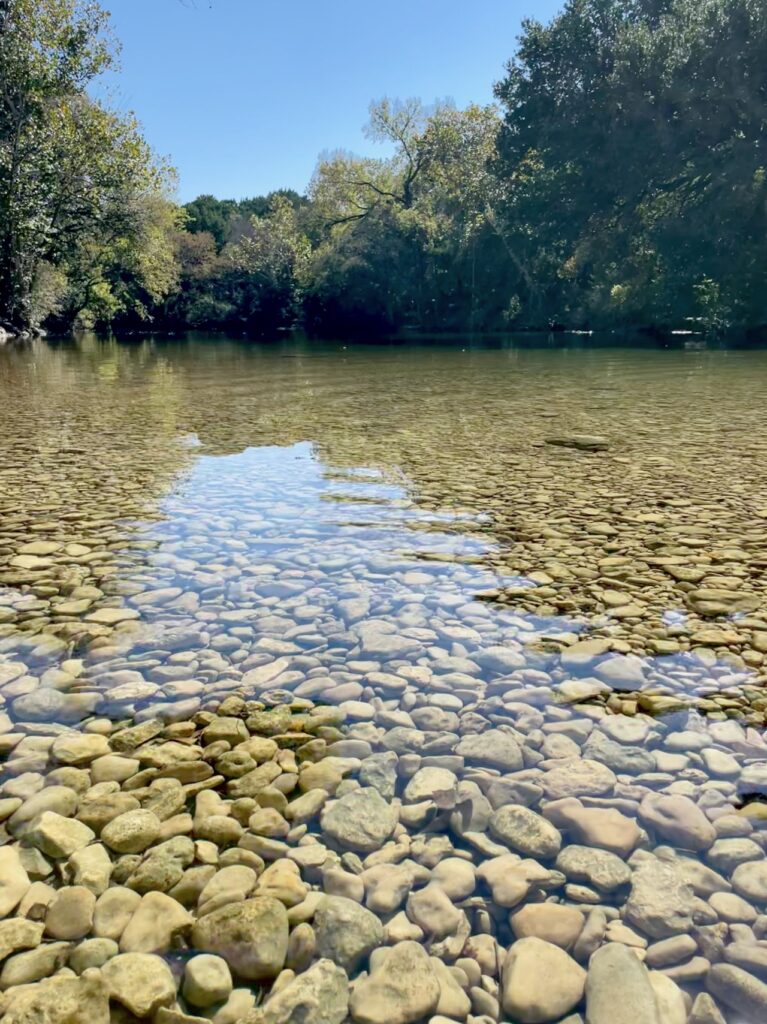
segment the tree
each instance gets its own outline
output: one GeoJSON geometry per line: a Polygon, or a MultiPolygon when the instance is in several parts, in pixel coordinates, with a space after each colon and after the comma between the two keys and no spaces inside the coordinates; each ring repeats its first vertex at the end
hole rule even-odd
{"type": "Polygon", "coordinates": [[[107,15],[97,4],[79,0],[0,0],[0,277],[0,318],[25,331],[48,312],[35,306],[36,281],[43,267],[73,273],[75,289],[83,290],[86,277],[93,278],[99,257],[113,259],[120,250],[126,255],[132,241],[147,240],[147,212],[154,197],[162,195],[170,183],[167,169],[155,163],[133,117],[120,117],[88,98],[85,87],[114,62],[114,49],[106,33],[107,15]]]}

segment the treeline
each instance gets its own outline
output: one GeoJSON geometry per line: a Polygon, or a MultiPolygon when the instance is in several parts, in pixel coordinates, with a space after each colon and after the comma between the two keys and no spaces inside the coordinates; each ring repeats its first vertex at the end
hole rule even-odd
{"type": "Polygon", "coordinates": [[[459,110],[445,103],[427,108],[417,101],[373,103],[368,132],[389,154],[377,160],[337,151],[321,158],[305,197],[288,190],[238,202],[203,196],[181,208],[172,201],[173,173],[152,157],[133,119],[118,116],[88,97],[88,86],[115,58],[98,5],[69,0],[0,0],[0,321],[18,328],[88,325],[135,329],[219,328],[263,335],[300,323],[312,331],[499,331],[512,327],[697,327],[708,332],[755,331],[767,323],[767,11],[764,0],[570,0],[548,25],[528,20],[496,92],[496,105],[459,110]]]}

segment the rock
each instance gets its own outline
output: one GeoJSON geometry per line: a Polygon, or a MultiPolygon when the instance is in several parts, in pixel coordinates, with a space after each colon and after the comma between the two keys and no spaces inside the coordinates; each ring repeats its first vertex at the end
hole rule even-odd
{"type": "Polygon", "coordinates": [[[51,755],[60,764],[67,765],[80,766],[89,764],[97,758],[111,753],[107,737],[99,734],[92,733],[70,732],[57,737],[51,748],[51,755]]]}
{"type": "Polygon", "coordinates": [[[556,860],[556,868],[564,873],[570,881],[584,882],[604,892],[610,892],[630,883],[632,876],[631,871],[627,864],[616,855],[604,850],[575,845],[565,846],[556,860]]]}
{"type": "Polygon", "coordinates": [[[581,451],[592,452],[597,452],[606,450],[610,447],[610,443],[608,439],[604,437],[595,435],[575,434],[566,435],[566,436],[547,438],[546,443],[550,445],[576,449],[581,451]]]}
{"type": "Polygon", "coordinates": [[[65,874],[68,880],[77,885],[81,885],[91,890],[98,897],[107,889],[112,871],[113,865],[108,853],[102,844],[96,843],[79,850],[70,857],[65,867],[65,874]]]}
{"type": "Polygon", "coordinates": [[[535,937],[566,950],[571,950],[583,929],[585,921],[584,913],[576,908],[553,903],[527,904],[511,915],[510,921],[513,932],[517,938],[535,937]]]}
{"type": "Polygon", "coordinates": [[[567,797],[598,796],[613,792],[617,780],[614,773],[606,766],[599,762],[581,758],[569,758],[558,763],[543,775],[541,783],[549,800],[557,800],[567,797]]]}
{"type": "Polygon", "coordinates": [[[57,977],[45,979],[36,984],[17,988],[7,995],[3,1020],[4,1024],[110,1024],[110,1014],[107,988],[98,971],[81,978],[71,977],[57,977]]]}
{"type": "Polygon", "coordinates": [[[31,882],[20,860],[18,848],[6,845],[0,848],[0,918],[6,917],[14,910],[30,887],[31,882]]]}
{"type": "Polygon", "coordinates": [[[269,866],[263,873],[258,880],[255,891],[255,895],[276,898],[287,907],[296,906],[304,900],[307,894],[307,887],[302,881],[298,865],[288,858],[282,858],[269,866]]]}
{"type": "Polygon", "coordinates": [[[724,1017],[710,994],[701,991],[696,997],[690,1014],[688,1020],[688,1024],[726,1024],[724,1017]]]}
{"type": "Polygon", "coordinates": [[[397,811],[372,787],[365,787],[348,793],[324,808],[321,817],[321,827],[325,833],[345,848],[365,853],[371,853],[380,848],[393,833],[397,823],[397,811]]]}
{"type": "Polygon", "coordinates": [[[207,1008],[226,1001],[232,992],[233,984],[229,966],[223,958],[206,954],[200,954],[189,959],[185,965],[182,992],[185,999],[195,1007],[207,1008]]]}
{"type": "Polygon", "coordinates": [[[767,860],[750,862],[739,865],[732,874],[732,883],[737,893],[748,900],[761,904],[767,903],[767,860]]]}
{"type": "Polygon", "coordinates": [[[227,905],[211,912],[197,920],[192,930],[192,944],[194,948],[221,956],[226,960],[234,974],[247,981],[259,981],[276,977],[283,968],[287,952],[289,930],[287,912],[283,904],[273,898],[255,897],[239,903],[227,905]]]}
{"type": "Polygon", "coordinates": [[[647,971],[635,954],[626,946],[618,943],[608,943],[596,951],[591,958],[586,983],[586,1024],[666,1024],[659,1017],[654,990],[647,971]]]}
{"type": "Polygon", "coordinates": [[[346,973],[328,959],[321,959],[270,996],[260,1012],[260,1017],[263,1024],[340,1024],[347,1019],[349,1003],[349,985],[346,973]]]}
{"type": "Polygon", "coordinates": [[[490,822],[490,829],[495,836],[509,847],[533,858],[552,859],[558,854],[562,843],[562,838],[558,830],[546,819],[525,807],[518,805],[507,805],[494,812],[490,822]]]}
{"type": "Polygon", "coordinates": [[[706,975],[705,982],[707,988],[719,1001],[756,1024],[767,1019],[767,985],[741,968],[728,964],[717,963],[713,965],[706,975]]]}
{"type": "Polygon", "coordinates": [[[463,757],[469,762],[500,769],[506,772],[514,772],[520,770],[523,766],[522,754],[518,744],[514,738],[507,733],[497,729],[490,729],[481,734],[473,735],[468,735],[462,738],[455,749],[456,754],[463,757]]]}
{"type": "Polygon", "coordinates": [[[101,969],[102,976],[107,987],[110,998],[120,1003],[138,1018],[150,1017],[162,1006],[169,1007],[176,999],[176,988],[173,976],[164,961],[157,955],[141,953],[123,953],[109,960],[101,969]]]}
{"type": "Polygon", "coordinates": [[[650,794],[642,800],[639,810],[640,819],[661,837],[686,850],[699,851],[707,850],[714,842],[716,838],[715,827],[692,800],[682,795],[650,794]]]}
{"type": "Polygon", "coordinates": [[[682,867],[676,862],[664,861],[649,855],[634,867],[631,880],[632,888],[624,909],[624,918],[651,938],[660,939],[686,932],[692,927],[695,899],[692,887],[686,882],[682,867]]]}
{"type": "Polygon", "coordinates": [[[314,928],[317,952],[320,957],[329,959],[340,966],[348,973],[352,973],[373,950],[384,942],[383,927],[378,917],[352,900],[338,896],[325,896],[318,905],[314,918],[314,928]]]}
{"type": "Polygon", "coordinates": [[[656,1006],[659,1024],[687,1024],[687,1008],[683,993],[672,979],[657,971],[651,971],[648,976],[655,995],[656,1006]]]}
{"type": "Polygon", "coordinates": [[[89,968],[99,968],[119,953],[119,947],[115,941],[104,938],[92,938],[79,943],[69,956],[68,966],[79,975],[89,968]]]}
{"type": "Polygon", "coordinates": [[[436,957],[429,958],[440,987],[440,998],[435,1012],[449,1019],[464,1020],[472,1008],[471,1001],[460,985],[455,973],[440,959],[436,957]]]}
{"type": "Polygon", "coordinates": [[[448,896],[451,900],[458,901],[466,899],[471,896],[476,887],[476,879],[474,866],[469,862],[457,857],[448,857],[438,863],[432,872],[432,882],[438,885],[448,896]]]}
{"type": "Polygon", "coordinates": [[[73,818],[67,818],[52,811],[44,811],[25,833],[26,840],[47,856],[55,858],[66,858],[85,847],[95,839],[95,834],[88,826],[73,818]]]}
{"type": "Polygon", "coordinates": [[[96,899],[95,895],[89,890],[80,886],[70,886],[58,890],[47,911],[45,921],[45,930],[47,935],[55,939],[64,940],[82,939],[92,930],[96,899]]]}
{"type": "Polygon", "coordinates": [[[119,944],[121,952],[163,953],[172,948],[174,937],[192,925],[194,919],[176,900],[161,892],[150,892],[142,897],[120,937],[119,944]]]}
{"type": "Polygon", "coordinates": [[[161,821],[154,813],[148,810],[139,809],[130,811],[120,814],[105,825],[101,833],[101,838],[105,845],[116,852],[122,854],[141,853],[156,841],[160,833],[161,821]]]}
{"type": "Polygon", "coordinates": [[[393,946],[376,965],[369,976],[358,981],[351,994],[350,1005],[351,1015],[356,1024],[411,1024],[433,1014],[438,1004],[441,992],[440,987],[427,953],[420,944],[412,941],[404,941],[393,946]]]}
{"type": "Polygon", "coordinates": [[[594,730],[583,747],[583,755],[607,766],[613,771],[620,774],[640,774],[654,771],[656,767],[656,759],[653,752],[642,747],[629,746],[611,739],[601,732],[594,730]]]}
{"type": "Polygon", "coordinates": [[[561,948],[536,937],[518,939],[509,949],[503,966],[501,991],[503,1009],[510,1018],[523,1024],[541,1024],[558,1020],[575,1008],[582,998],[587,973],[561,948]]]}
{"type": "Polygon", "coordinates": [[[587,808],[576,797],[549,803],[544,809],[544,816],[555,824],[558,828],[567,830],[574,841],[582,845],[604,849],[625,859],[631,854],[641,840],[642,833],[635,821],[613,808],[587,808]]]}
{"type": "Polygon", "coordinates": [[[445,801],[455,797],[458,783],[458,779],[454,773],[446,769],[431,767],[421,769],[415,773],[408,783],[404,791],[404,799],[414,803],[423,800],[445,801]]]}
{"type": "Polygon", "coordinates": [[[462,912],[455,907],[450,899],[438,885],[430,884],[424,889],[411,893],[407,901],[406,910],[408,917],[434,939],[439,940],[455,934],[464,918],[462,912]]]}
{"type": "Polygon", "coordinates": [[[548,883],[551,877],[550,872],[536,861],[528,859],[520,861],[515,855],[506,855],[483,861],[476,874],[490,887],[493,899],[499,906],[509,908],[517,906],[528,894],[534,885],[548,883]]]}
{"type": "Polygon", "coordinates": [[[4,960],[13,953],[23,950],[37,947],[42,940],[44,925],[21,917],[8,919],[0,922],[0,961],[4,960]]]}
{"type": "Polygon", "coordinates": [[[97,900],[94,913],[94,935],[118,941],[136,909],[141,901],[141,896],[136,892],[120,886],[115,886],[107,889],[97,900]]]}

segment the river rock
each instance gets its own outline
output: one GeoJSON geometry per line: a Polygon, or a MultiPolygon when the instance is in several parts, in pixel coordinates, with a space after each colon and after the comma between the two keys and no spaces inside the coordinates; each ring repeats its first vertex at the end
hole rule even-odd
{"type": "Polygon", "coordinates": [[[266,897],[256,897],[224,906],[205,915],[194,924],[191,937],[193,948],[221,956],[226,960],[234,974],[247,981],[258,981],[276,977],[284,965],[287,952],[289,930],[287,912],[282,902],[266,897]]]}
{"type": "Polygon", "coordinates": [[[490,822],[490,829],[495,836],[512,849],[531,857],[545,860],[554,858],[559,852],[562,842],[562,838],[558,830],[542,816],[523,806],[517,805],[507,805],[494,812],[490,822]]]}
{"type": "Polygon", "coordinates": [[[624,918],[651,938],[661,939],[689,931],[693,923],[692,917],[695,906],[695,896],[692,888],[685,879],[682,867],[676,862],[664,861],[650,854],[634,866],[631,878],[631,891],[624,908],[624,918]]]}
{"type": "Polygon", "coordinates": [[[427,953],[419,943],[405,940],[391,947],[378,962],[369,976],[358,981],[351,994],[350,1009],[353,1020],[359,1024],[412,1024],[434,1013],[440,999],[440,987],[427,953]]]}
{"type": "Polygon", "coordinates": [[[0,917],[7,917],[19,903],[29,888],[31,883],[26,871],[22,865],[17,847],[7,845],[0,848],[0,917]]]}
{"type": "Polygon", "coordinates": [[[716,840],[716,832],[714,826],[695,803],[688,797],[682,795],[652,794],[645,797],[640,804],[639,813],[640,819],[659,836],[686,850],[697,851],[707,850],[716,840]]]}
{"type": "Polygon", "coordinates": [[[505,772],[514,772],[520,770],[523,766],[522,754],[518,744],[514,737],[498,729],[490,729],[480,734],[464,736],[455,748],[455,753],[463,757],[469,762],[500,769],[505,772]]]}
{"type": "Polygon", "coordinates": [[[185,965],[182,990],[184,998],[195,1007],[207,1008],[226,1001],[234,988],[228,963],[221,957],[208,954],[200,954],[189,959],[185,965]]]}
{"type": "Polygon", "coordinates": [[[340,1024],[347,1019],[349,1004],[349,986],[346,972],[328,959],[321,959],[270,996],[260,1011],[259,1017],[263,1024],[286,1024],[299,1021],[303,1024],[340,1024]]]}
{"type": "Polygon", "coordinates": [[[626,946],[619,943],[608,943],[596,951],[591,958],[586,983],[586,1024],[666,1024],[659,1017],[654,991],[647,970],[633,952],[626,946]]]}
{"type": "Polygon", "coordinates": [[[158,956],[142,953],[123,953],[109,960],[101,969],[102,976],[107,987],[110,998],[120,1003],[138,1018],[151,1017],[161,1006],[169,1006],[174,1002],[176,995],[176,987],[173,976],[164,961],[158,956]]]}
{"type": "Polygon", "coordinates": [[[613,792],[617,779],[611,769],[599,762],[583,758],[568,758],[558,763],[542,776],[541,783],[549,800],[557,800],[567,797],[598,796],[613,792]]]}
{"type": "Polygon", "coordinates": [[[584,882],[604,892],[611,892],[629,883],[632,877],[631,868],[616,855],[605,850],[589,848],[585,846],[571,845],[565,847],[556,859],[556,868],[564,873],[568,879],[577,882],[584,882]]]}
{"type": "Polygon", "coordinates": [[[383,925],[376,915],[352,900],[339,896],[326,896],[319,902],[314,918],[314,928],[318,956],[334,961],[348,973],[355,970],[371,951],[381,945],[384,940],[383,925]]]}
{"type": "Polygon", "coordinates": [[[7,995],[3,1020],[4,1024],[110,1024],[109,994],[107,986],[97,970],[81,978],[71,977],[55,977],[42,980],[36,984],[17,988],[7,995]]]}
{"type": "Polygon", "coordinates": [[[761,904],[767,903],[767,860],[743,863],[735,869],[732,875],[732,883],[737,893],[748,900],[761,904]]]}
{"type": "Polygon", "coordinates": [[[582,999],[587,973],[562,948],[536,937],[518,939],[510,948],[505,959],[502,974],[502,1003],[504,1011],[510,1018],[523,1024],[542,1024],[558,1020],[572,1010],[582,999]]]}
{"type": "Polygon", "coordinates": [[[719,963],[713,965],[706,975],[705,982],[707,988],[719,1001],[756,1024],[767,1020],[767,985],[740,967],[719,963]]]}
{"type": "Polygon", "coordinates": [[[527,904],[511,915],[510,921],[513,932],[517,938],[536,937],[566,950],[570,950],[583,930],[585,919],[583,912],[576,908],[553,903],[527,904]]]}
{"type": "Polygon", "coordinates": [[[348,793],[324,808],[321,817],[321,827],[325,833],[345,848],[364,853],[371,853],[378,849],[390,838],[397,824],[397,811],[372,787],[365,787],[348,793]]]}

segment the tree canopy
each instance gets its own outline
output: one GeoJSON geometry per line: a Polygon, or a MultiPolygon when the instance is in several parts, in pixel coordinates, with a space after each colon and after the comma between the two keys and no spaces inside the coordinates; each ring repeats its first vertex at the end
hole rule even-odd
{"type": "Polygon", "coordinates": [[[336,150],[321,155],[305,196],[288,189],[237,201],[204,194],[181,208],[171,201],[172,172],[151,154],[133,118],[120,116],[88,98],[87,85],[116,59],[103,10],[88,0],[0,0],[0,319],[18,325],[84,323],[164,327],[206,326],[261,334],[300,323],[321,331],[502,330],[514,326],[697,328],[711,332],[756,330],[767,323],[766,241],[767,8],[762,0],[570,0],[548,24],[529,19],[495,92],[496,104],[458,109],[452,104],[383,98],[371,105],[367,134],[382,155],[362,156],[336,150]]]}

